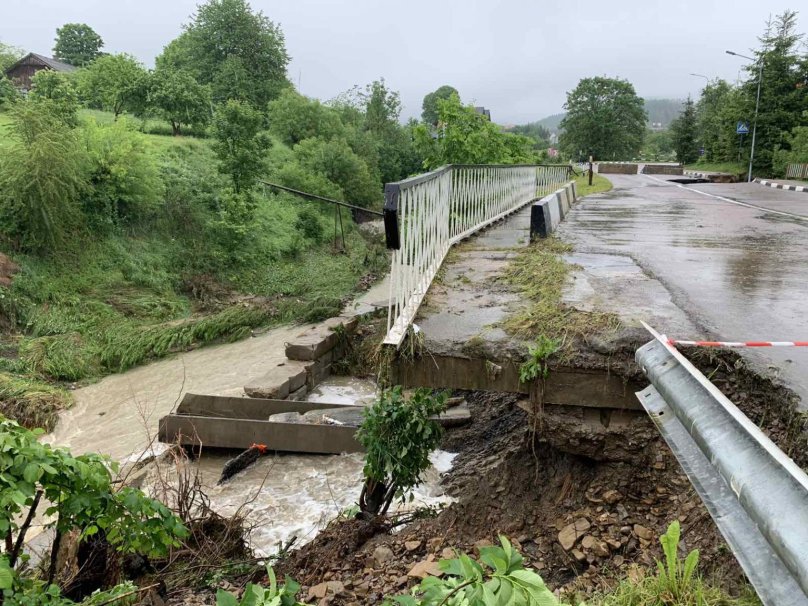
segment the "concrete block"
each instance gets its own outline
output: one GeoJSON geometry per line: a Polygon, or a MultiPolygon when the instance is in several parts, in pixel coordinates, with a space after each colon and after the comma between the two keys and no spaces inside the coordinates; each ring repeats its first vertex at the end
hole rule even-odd
{"type": "Polygon", "coordinates": [[[555,231],[562,219],[561,208],[557,196],[551,195],[548,200],[548,206],[550,213],[551,219],[551,223],[552,231],[555,231]]]}
{"type": "Polygon", "coordinates": [[[572,181],[570,185],[572,197],[572,203],[574,204],[577,202],[578,198],[577,185],[575,181],[572,181]]]}
{"type": "Polygon", "coordinates": [[[569,200],[568,200],[565,187],[557,192],[556,195],[558,199],[561,210],[562,221],[566,217],[569,212],[570,208],[569,200]]]}
{"type": "Polygon", "coordinates": [[[296,390],[292,391],[289,395],[287,399],[295,401],[305,401],[306,397],[308,393],[308,388],[304,383],[301,387],[296,390]]]}
{"type": "Polygon", "coordinates": [[[531,208],[530,231],[530,242],[540,238],[547,238],[552,232],[552,227],[548,200],[545,198],[532,204],[531,208]]]}
{"type": "Polygon", "coordinates": [[[317,359],[338,345],[341,340],[340,332],[343,331],[347,334],[352,334],[358,324],[358,317],[339,316],[325,321],[317,325],[308,328],[302,332],[290,342],[286,344],[285,355],[291,360],[308,361],[317,359]]]}
{"type": "Polygon", "coordinates": [[[245,394],[250,397],[266,399],[284,399],[290,394],[290,383],[288,377],[281,380],[276,377],[271,372],[263,377],[245,386],[244,389],[245,394]]]}

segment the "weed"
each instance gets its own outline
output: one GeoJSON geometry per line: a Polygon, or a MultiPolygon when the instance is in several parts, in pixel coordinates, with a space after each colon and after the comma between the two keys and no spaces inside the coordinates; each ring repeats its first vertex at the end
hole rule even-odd
{"type": "Polygon", "coordinates": [[[560,348],[560,342],[556,339],[549,338],[543,335],[538,338],[535,346],[530,347],[528,351],[528,356],[525,362],[520,366],[519,377],[521,383],[529,383],[539,378],[546,379],[549,372],[549,368],[547,364],[548,358],[557,352],[560,348]]]}
{"type": "Polygon", "coordinates": [[[591,334],[617,328],[619,324],[617,317],[612,314],[580,311],[566,305],[562,301],[563,290],[574,267],[563,259],[561,255],[571,251],[571,246],[552,237],[540,240],[522,251],[509,265],[503,280],[521,293],[530,303],[506,319],[503,325],[506,330],[514,335],[532,340],[540,334],[547,338],[559,341],[562,345],[559,351],[562,360],[571,353],[575,342],[591,334]]]}

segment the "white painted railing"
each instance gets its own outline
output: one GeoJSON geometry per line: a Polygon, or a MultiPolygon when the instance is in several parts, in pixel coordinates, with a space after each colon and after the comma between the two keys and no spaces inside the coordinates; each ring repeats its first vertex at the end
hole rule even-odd
{"type": "Polygon", "coordinates": [[[793,179],[808,179],[808,164],[787,164],[786,178],[793,179]]]}
{"type": "Polygon", "coordinates": [[[452,245],[534,200],[556,190],[569,180],[570,170],[569,166],[539,166],[451,165],[400,182],[387,184],[385,188],[385,224],[388,247],[393,249],[390,281],[390,298],[386,343],[398,346],[402,341],[433,279],[452,245]]]}

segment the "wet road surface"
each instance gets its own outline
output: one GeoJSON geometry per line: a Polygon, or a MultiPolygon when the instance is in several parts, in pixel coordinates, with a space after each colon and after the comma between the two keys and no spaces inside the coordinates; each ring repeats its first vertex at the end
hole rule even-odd
{"type": "MultiPolygon", "coordinates": [[[[666,286],[674,303],[688,315],[698,334],[680,334],[681,326],[654,326],[672,338],[693,339],[788,341],[808,339],[808,195],[753,184],[702,184],[682,186],[651,175],[608,175],[615,187],[612,191],[584,198],[573,210],[559,229],[559,236],[575,245],[577,253],[629,256],[644,272],[666,286]]],[[[760,370],[776,374],[808,404],[808,348],[742,349],[741,353],[760,370]]],[[[640,307],[648,302],[636,301],[640,307]]]]}

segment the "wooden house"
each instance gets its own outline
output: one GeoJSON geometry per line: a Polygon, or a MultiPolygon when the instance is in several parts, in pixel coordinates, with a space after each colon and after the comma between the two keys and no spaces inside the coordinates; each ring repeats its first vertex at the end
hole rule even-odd
{"type": "Polygon", "coordinates": [[[31,89],[31,78],[39,71],[45,69],[61,72],[71,72],[76,70],[77,68],[69,64],[41,55],[34,53],[30,53],[23,57],[6,70],[5,74],[20,91],[26,92],[31,89]]]}

